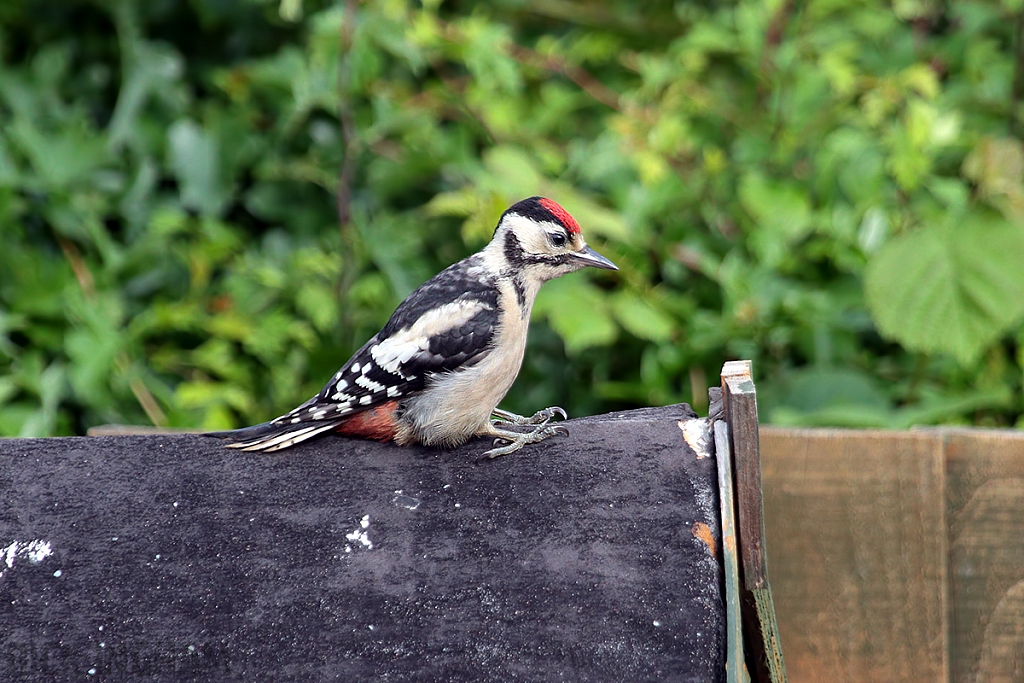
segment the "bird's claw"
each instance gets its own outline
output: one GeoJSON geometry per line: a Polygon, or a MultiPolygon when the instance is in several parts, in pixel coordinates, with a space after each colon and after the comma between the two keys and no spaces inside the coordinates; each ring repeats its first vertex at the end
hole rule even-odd
{"type": "Polygon", "coordinates": [[[531,425],[545,425],[557,416],[560,416],[562,420],[568,419],[567,411],[557,405],[537,411],[530,417],[522,416],[511,412],[496,408],[492,412],[494,424],[531,425]]]}
{"type": "Polygon", "coordinates": [[[561,416],[561,419],[564,420],[568,419],[567,412],[562,408],[558,406],[554,406],[545,410],[552,414],[552,418],[556,414],[561,416]]]}
{"type": "Polygon", "coordinates": [[[541,424],[545,425],[559,415],[562,420],[568,419],[568,415],[564,409],[558,406],[552,406],[538,411],[530,418],[528,418],[528,423],[533,424],[541,424]]]}
{"type": "Polygon", "coordinates": [[[482,454],[477,461],[479,463],[485,460],[492,459],[515,452],[528,444],[537,443],[553,436],[560,434],[568,436],[570,431],[563,425],[548,425],[549,418],[530,431],[521,433],[509,431],[494,439],[491,449],[482,454]],[[500,442],[504,441],[505,445],[499,446],[500,442]]]}

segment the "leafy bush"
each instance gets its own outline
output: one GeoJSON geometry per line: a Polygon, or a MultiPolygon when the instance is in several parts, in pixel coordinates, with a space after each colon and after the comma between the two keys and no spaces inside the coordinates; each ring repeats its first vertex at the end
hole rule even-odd
{"type": "Polygon", "coordinates": [[[70,434],[107,421],[218,429],[269,419],[312,395],[420,281],[484,244],[505,205],[535,193],[554,197],[576,216],[593,244],[622,267],[619,274],[581,273],[548,284],[537,304],[526,365],[505,406],[523,412],[558,403],[576,414],[689,399],[700,408],[723,360],[752,357],[762,392],[762,418],[779,423],[897,426],[945,421],[1010,426],[1021,416],[1024,357],[1024,147],[1021,142],[1024,53],[1014,37],[1021,14],[1015,3],[802,3],[744,0],[734,3],[456,2],[240,0],[220,2],[11,0],[0,12],[0,435],[70,434]]]}

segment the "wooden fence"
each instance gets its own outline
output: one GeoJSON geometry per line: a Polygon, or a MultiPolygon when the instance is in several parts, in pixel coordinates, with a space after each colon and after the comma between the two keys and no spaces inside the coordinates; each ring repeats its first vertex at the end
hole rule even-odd
{"type": "Polygon", "coordinates": [[[790,682],[931,681],[965,683],[1024,681],[1024,433],[992,430],[940,429],[903,432],[836,430],[795,430],[763,427],[761,433],[765,519],[772,586],[790,682]]]}

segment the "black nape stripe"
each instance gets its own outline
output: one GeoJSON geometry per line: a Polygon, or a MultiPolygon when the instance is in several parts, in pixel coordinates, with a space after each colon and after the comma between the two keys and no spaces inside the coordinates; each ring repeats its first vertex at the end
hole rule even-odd
{"type": "Polygon", "coordinates": [[[526,255],[518,238],[513,231],[508,231],[505,236],[504,241],[504,255],[507,262],[511,265],[519,266],[525,263],[526,255]]]}

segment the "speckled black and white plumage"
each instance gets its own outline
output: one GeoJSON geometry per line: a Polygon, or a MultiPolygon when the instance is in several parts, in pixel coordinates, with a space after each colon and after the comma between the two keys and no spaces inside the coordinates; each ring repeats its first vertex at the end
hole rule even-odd
{"type": "Polygon", "coordinates": [[[585,245],[578,225],[566,211],[550,200],[534,197],[513,205],[502,215],[490,244],[484,250],[447,268],[410,294],[397,308],[380,332],[357,351],[317,395],[283,416],[263,425],[217,434],[232,439],[231,447],[253,450],[280,450],[330,430],[370,438],[453,447],[476,435],[496,435],[488,419],[513,382],[521,366],[532,304],[543,282],[588,265],[605,268],[615,267],[585,245]]]}
{"type": "Polygon", "coordinates": [[[432,375],[470,365],[484,353],[492,340],[498,320],[498,299],[493,277],[481,277],[472,274],[479,270],[480,256],[474,256],[453,265],[418,288],[402,302],[379,333],[354,354],[317,396],[273,422],[282,423],[306,420],[305,412],[316,416],[320,410],[328,410],[322,417],[338,417],[422,390],[432,375]],[[445,311],[437,320],[424,320],[431,311],[445,311]],[[415,335],[401,335],[407,330],[416,330],[415,335]],[[420,339],[427,341],[426,348],[420,348],[420,339]],[[403,354],[402,344],[407,344],[407,352],[403,354]]]}

